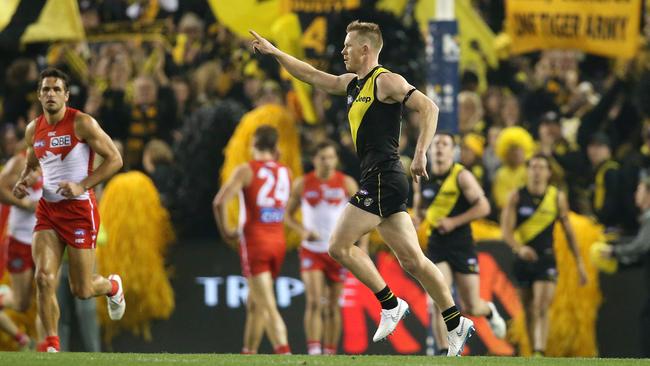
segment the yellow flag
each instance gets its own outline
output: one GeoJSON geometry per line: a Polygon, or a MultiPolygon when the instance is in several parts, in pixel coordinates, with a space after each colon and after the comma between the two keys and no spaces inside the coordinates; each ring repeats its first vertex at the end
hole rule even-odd
{"type": "Polygon", "coordinates": [[[232,1],[216,0],[207,0],[216,18],[225,25],[232,31],[241,37],[248,38],[252,37],[248,32],[251,28],[264,37],[269,37],[271,34],[271,28],[276,19],[280,16],[280,0],[268,0],[264,1],[252,0],[236,0],[232,1]]]}
{"type": "Polygon", "coordinates": [[[2,0],[0,4],[0,35],[3,43],[11,43],[19,38],[21,44],[37,42],[60,41],[77,41],[85,39],[85,34],[81,20],[77,0],[49,0],[45,2],[32,0],[2,0]]]}

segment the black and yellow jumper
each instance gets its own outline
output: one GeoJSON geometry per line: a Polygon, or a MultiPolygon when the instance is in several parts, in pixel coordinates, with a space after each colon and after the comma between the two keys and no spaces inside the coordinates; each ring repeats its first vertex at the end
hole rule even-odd
{"type": "Polygon", "coordinates": [[[448,171],[440,175],[430,174],[431,179],[421,183],[421,207],[427,207],[425,218],[428,229],[428,239],[427,252],[428,256],[434,263],[447,262],[454,273],[479,274],[478,262],[470,224],[468,223],[459,226],[449,233],[442,234],[436,229],[441,219],[460,215],[470,209],[473,204],[467,201],[459,183],[459,174],[467,169],[459,163],[454,163],[448,171]]]}
{"type": "Polygon", "coordinates": [[[558,201],[558,189],[554,186],[549,185],[543,195],[541,196],[531,194],[526,187],[520,188],[518,203],[516,207],[516,219],[515,238],[520,244],[531,246],[540,255],[553,256],[553,236],[554,224],[557,219],[559,214],[558,201]]]}
{"type": "MultiPolygon", "coordinates": [[[[427,207],[425,218],[428,228],[427,235],[437,235],[436,228],[440,219],[457,216],[471,208],[472,204],[466,200],[458,181],[459,175],[465,168],[461,163],[454,163],[446,173],[439,175],[430,174],[431,180],[421,182],[421,188],[422,206],[427,207]]],[[[465,224],[456,228],[450,233],[443,237],[452,239],[459,238],[471,239],[472,234],[470,224],[465,224]]]]}
{"type": "Polygon", "coordinates": [[[607,160],[596,167],[594,174],[594,179],[592,183],[592,190],[591,201],[593,211],[599,222],[607,227],[616,226],[619,222],[619,218],[620,196],[617,190],[619,187],[619,164],[613,160],[607,160]]]}
{"type": "Polygon", "coordinates": [[[406,211],[406,202],[408,195],[409,185],[398,152],[401,125],[402,103],[384,103],[377,98],[377,76],[390,71],[378,65],[361,79],[356,78],[351,81],[347,88],[347,98],[348,118],[352,137],[361,166],[361,172],[360,191],[351,198],[350,203],[364,210],[383,217],[387,217],[397,212],[406,211]]]}

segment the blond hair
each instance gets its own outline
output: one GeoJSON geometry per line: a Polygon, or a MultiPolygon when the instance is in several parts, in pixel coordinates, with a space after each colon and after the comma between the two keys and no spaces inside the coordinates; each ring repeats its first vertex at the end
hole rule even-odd
{"type": "Polygon", "coordinates": [[[378,24],[369,22],[361,22],[356,20],[347,25],[346,32],[349,33],[355,31],[360,35],[364,37],[369,40],[371,44],[377,51],[377,52],[381,51],[383,44],[383,40],[382,36],[381,31],[378,24]]]}

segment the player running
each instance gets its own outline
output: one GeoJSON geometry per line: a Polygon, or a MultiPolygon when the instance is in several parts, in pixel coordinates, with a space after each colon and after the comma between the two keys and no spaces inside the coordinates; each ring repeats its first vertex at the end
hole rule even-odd
{"type": "MultiPolygon", "coordinates": [[[[6,239],[6,244],[8,248],[8,256],[7,267],[11,281],[11,289],[5,286],[0,291],[0,328],[13,336],[22,349],[32,347],[33,341],[25,334],[19,331],[13,322],[2,310],[8,308],[12,309],[18,312],[26,312],[31,304],[34,275],[34,262],[32,258],[32,237],[36,220],[34,212],[36,205],[42,194],[42,179],[40,170],[35,171],[26,179],[30,184],[28,191],[28,196],[20,200],[13,196],[12,189],[18,180],[26,159],[26,152],[24,150],[10,158],[0,172],[0,203],[10,206],[6,239]]],[[[37,315],[37,324],[41,322],[37,315]]],[[[5,271],[0,267],[0,272],[5,271]]]]}
{"type": "MultiPolygon", "coordinates": [[[[456,285],[464,313],[474,316],[485,316],[494,334],[499,338],[504,338],[506,334],[506,325],[493,303],[487,302],[480,298],[479,268],[470,223],[474,220],[486,217],[490,211],[490,206],[482,188],[472,173],[459,163],[454,163],[454,153],[455,143],[453,135],[439,132],[433,139],[433,157],[431,165],[431,180],[427,182],[413,183],[415,213],[419,220],[425,219],[428,225],[428,256],[438,266],[449,286],[456,285]]],[[[439,354],[447,354],[447,342],[444,329],[444,323],[438,307],[434,305],[432,328],[439,354]]]]}
{"type": "Polygon", "coordinates": [[[346,29],[347,33],[341,53],[348,73],[337,76],[320,71],[280,50],[251,30],[255,38],[252,42],[254,49],[264,54],[270,54],[293,76],[332,94],[347,95],[348,118],[353,141],[361,163],[361,188],[350,200],[339,219],[330,239],[329,254],[349,270],[374,293],[382,308],[379,326],[372,340],[376,342],[384,339],[394,331],[398,323],[409,312],[409,304],[394,295],[367,254],[355,245],[362,236],[376,228],[398,259],[402,267],[417,279],[441,309],[448,330],[449,356],[460,356],[467,339],[476,331],[472,321],[460,315],[441,272],[423,253],[419,246],[416,231],[406,209],[409,186],[398,152],[403,107],[416,111],[420,124],[420,131],[411,168],[413,179],[428,178],[426,170],[427,152],[436,129],[438,109],[435,103],[411,85],[400,75],[391,72],[380,65],[378,59],[384,42],[378,24],[353,21],[346,29]]]}
{"type": "Polygon", "coordinates": [[[114,274],[106,278],[94,273],[96,238],[100,220],[92,188],[110,177],[122,167],[122,160],[113,142],[92,117],[80,111],[66,106],[69,96],[67,75],[57,69],[51,68],[42,71],[38,91],[38,97],[44,113],[27,125],[25,136],[27,151],[24,169],[12,192],[18,200],[29,196],[32,183],[29,178],[40,168],[43,176],[43,192],[36,209],[36,225],[34,230],[32,254],[34,259],[38,309],[46,337],[39,350],[57,353],[60,349],[58,331],[59,309],[56,297],[57,277],[64,251],[67,249],[70,263],[70,281],[71,291],[76,297],[84,299],[102,295],[108,296],[108,311],[111,319],[118,320],[122,318],[126,305],[120,276],[114,274]],[[104,161],[93,171],[94,154],[99,154],[104,161]]]}

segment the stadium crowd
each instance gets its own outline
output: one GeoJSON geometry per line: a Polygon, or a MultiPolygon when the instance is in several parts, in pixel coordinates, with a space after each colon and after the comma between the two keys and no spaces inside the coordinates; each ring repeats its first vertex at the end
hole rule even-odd
{"type": "MultiPolygon", "coordinates": [[[[47,66],[58,67],[72,75],[70,106],[79,108],[96,117],[110,136],[121,143],[125,157],[125,169],[139,169],[154,175],[157,184],[163,185],[173,159],[170,147],[183,141],[182,126],[195,111],[208,104],[227,99],[234,101],[247,111],[258,105],[265,91],[281,90],[282,99],[298,122],[302,121],[301,110],[290,85],[272,62],[254,56],[246,40],[237,37],[215,19],[206,2],[180,2],[181,8],[173,12],[158,11],[154,18],[148,8],[127,7],[126,2],[110,1],[100,2],[80,1],[82,20],[90,41],[76,44],[55,44],[32,47],[16,57],[5,58],[5,76],[0,83],[2,139],[2,156],[4,160],[12,156],[28,122],[40,114],[36,91],[38,71],[47,66]],[[126,39],[123,34],[108,33],[114,40],[94,39],[92,35],[107,31],[106,24],[130,20],[142,25],[141,34],[126,39]],[[155,24],[166,31],[152,36],[146,24],[155,24]]],[[[639,225],[632,195],[640,177],[650,165],[650,111],[645,103],[650,89],[649,61],[645,52],[629,62],[617,62],[575,51],[554,50],[501,59],[498,65],[487,72],[487,87],[479,88],[479,78],[473,70],[463,70],[459,97],[459,160],[479,178],[494,207],[501,209],[509,190],[524,183],[524,161],[536,151],[552,158],[555,183],[568,192],[572,210],[593,217],[614,233],[634,234],[639,225]]],[[[323,93],[315,91],[313,101],[318,117],[318,124],[298,123],[305,166],[309,170],[309,155],[314,145],[326,138],[341,141],[343,170],[358,179],[358,166],[341,105],[323,93]]],[[[406,116],[400,149],[407,166],[414,147],[414,129],[406,116]]],[[[480,2],[486,19],[499,18],[480,2]]],[[[499,210],[493,210],[493,218],[497,219],[499,210]]]]}

